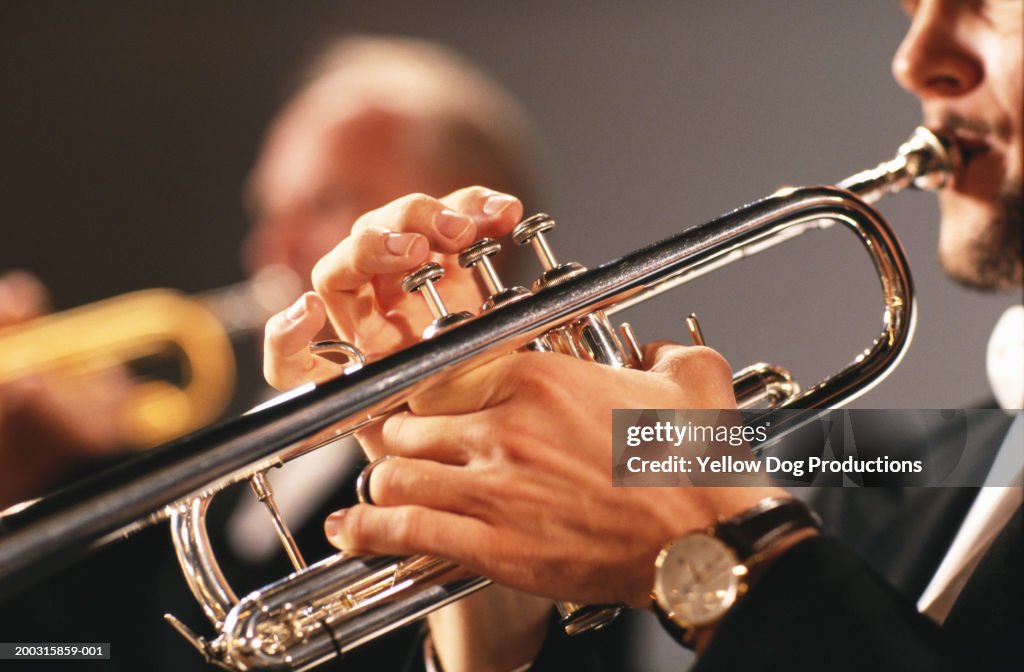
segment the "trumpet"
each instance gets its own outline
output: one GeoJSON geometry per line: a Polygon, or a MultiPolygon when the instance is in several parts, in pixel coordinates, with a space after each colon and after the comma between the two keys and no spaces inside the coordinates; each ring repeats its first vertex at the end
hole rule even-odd
{"type": "Polygon", "coordinates": [[[245,282],[191,297],[170,289],[150,289],[133,292],[0,330],[0,385],[30,373],[51,372],[67,376],[88,376],[107,369],[139,363],[154,363],[168,369],[169,378],[133,376],[133,385],[120,409],[122,433],[129,445],[141,448],[159,445],[215,421],[225,409],[234,390],[235,364],[231,341],[239,335],[261,327],[270,315],[285,307],[298,291],[298,281],[290,270],[280,267],[268,267],[245,282]]]}
{"type": "MultiPolygon", "coordinates": [[[[512,237],[537,249],[544,271],[531,292],[502,286],[486,259],[496,246],[490,241],[460,254],[460,263],[478,266],[491,295],[491,308],[476,316],[448,313],[434,286],[437,269],[422,269],[405,278],[406,290],[423,292],[435,313],[428,340],[356,368],[340,378],[284,396],[276,404],[153,451],[79,486],[60,492],[0,521],[6,532],[0,539],[0,596],[40,577],[55,564],[154,522],[170,519],[172,536],[186,579],[218,634],[202,639],[172,616],[168,620],[211,662],[232,671],[266,668],[305,670],[419,618],[488,584],[483,577],[462,577],[453,563],[433,557],[364,557],[338,554],[306,567],[297,549],[291,548],[295,573],[239,599],[225,580],[210,549],[204,514],[216,490],[248,478],[258,497],[266,502],[286,549],[295,545],[275,509],[266,471],[348,434],[401,408],[407,400],[477,365],[524,347],[554,350],[613,367],[637,364],[636,342],[630,330],[615,331],[608,320],[614,313],[720,267],[804,233],[839,224],[854,233],[879,275],[884,315],[880,335],[837,372],[803,389],[783,367],[761,363],[737,373],[734,382],[740,404],[811,408],[841,406],[876,384],[897,364],[911,339],[916,308],[908,265],[895,234],[868,202],[908,187],[939,189],[959,170],[958,147],[944,133],[918,128],[893,159],[832,186],[790,188],[594,269],[557,261],[544,235],[554,224],[549,216],[535,216],[520,223],[512,237]]],[[[570,628],[578,630],[603,624],[611,608],[575,609],[576,605],[565,605],[570,628]]]]}

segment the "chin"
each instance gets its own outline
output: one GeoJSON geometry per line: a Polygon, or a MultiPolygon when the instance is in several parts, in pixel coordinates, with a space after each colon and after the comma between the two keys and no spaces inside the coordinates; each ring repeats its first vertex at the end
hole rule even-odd
{"type": "Polygon", "coordinates": [[[994,201],[985,202],[957,192],[948,192],[941,195],[942,222],[939,247],[939,261],[952,280],[971,288],[987,291],[1010,290],[1024,291],[1024,249],[1021,193],[1019,188],[1012,190],[1006,190],[994,201]]]}

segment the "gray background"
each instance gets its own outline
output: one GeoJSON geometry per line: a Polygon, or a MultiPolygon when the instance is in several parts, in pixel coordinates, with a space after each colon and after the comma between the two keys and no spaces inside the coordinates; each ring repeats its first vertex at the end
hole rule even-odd
{"type": "MultiPolygon", "coordinates": [[[[829,0],[652,2],[517,2],[357,3],[325,2],[138,3],[134,2],[5,2],[0,10],[0,268],[25,267],[46,279],[60,309],[136,288],[165,285],[197,292],[242,278],[236,252],[246,225],[239,194],[262,131],[291,88],[304,60],[335,34],[353,31],[382,31],[441,39],[479,61],[521,97],[537,121],[544,143],[535,160],[545,176],[543,200],[527,207],[553,212],[561,223],[552,240],[561,257],[595,265],[788,185],[832,181],[888,158],[919,118],[917,105],[889,76],[889,59],[908,23],[894,2],[829,0]]],[[[880,314],[875,283],[847,233],[815,235],[705,280],[637,316],[641,339],[682,337],[682,316],[693,309],[701,315],[707,337],[737,368],[760,358],[790,366],[808,383],[854,357],[877,332],[880,314]]],[[[987,396],[983,352],[988,330],[1012,297],[978,297],[945,281],[934,262],[937,205],[930,196],[911,195],[886,202],[882,208],[904,238],[919,289],[920,319],[916,343],[901,368],[860,406],[932,407],[968,404],[987,396]]]]}

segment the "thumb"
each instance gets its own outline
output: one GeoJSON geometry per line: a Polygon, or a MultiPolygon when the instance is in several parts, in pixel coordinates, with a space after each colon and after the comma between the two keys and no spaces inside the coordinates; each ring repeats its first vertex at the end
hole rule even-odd
{"type": "Polygon", "coordinates": [[[315,292],[306,292],[289,308],[271,317],[266,324],[264,342],[264,376],[269,384],[279,390],[286,390],[310,381],[320,382],[338,376],[342,367],[310,353],[309,344],[325,325],[327,318],[323,301],[315,292]]]}

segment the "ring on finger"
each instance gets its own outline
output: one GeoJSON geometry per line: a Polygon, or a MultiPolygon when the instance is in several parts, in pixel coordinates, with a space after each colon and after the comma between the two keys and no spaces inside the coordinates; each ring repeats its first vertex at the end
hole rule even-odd
{"type": "Polygon", "coordinates": [[[363,468],[359,474],[356,481],[355,488],[357,499],[359,503],[373,505],[375,504],[370,493],[370,478],[374,469],[385,461],[392,460],[397,460],[399,456],[390,455],[386,455],[372,461],[363,468]]]}

